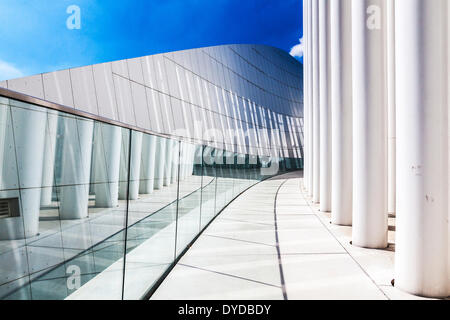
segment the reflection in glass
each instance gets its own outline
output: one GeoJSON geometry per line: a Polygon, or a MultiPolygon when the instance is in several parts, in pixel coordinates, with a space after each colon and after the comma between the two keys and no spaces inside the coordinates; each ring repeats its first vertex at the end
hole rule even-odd
{"type": "Polygon", "coordinates": [[[142,299],[193,240],[220,212],[233,199],[248,188],[269,176],[261,174],[261,168],[275,167],[274,175],[289,169],[301,169],[301,159],[277,158],[266,159],[188,142],[161,137],[9,99],[0,98],[0,299],[142,299]]]}

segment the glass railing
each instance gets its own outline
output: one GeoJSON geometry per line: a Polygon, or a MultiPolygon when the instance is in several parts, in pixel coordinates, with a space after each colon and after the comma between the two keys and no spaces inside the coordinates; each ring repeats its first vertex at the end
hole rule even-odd
{"type": "Polygon", "coordinates": [[[202,145],[136,131],[129,128],[0,96],[0,299],[140,299],[148,296],[154,286],[173,265],[178,257],[223,208],[247,188],[272,175],[302,167],[301,159],[288,159],[278,158],[264,159],[230,152],[202,145]],[[276,172],[265,173],[270,166],[277,168],[276,172]]]}

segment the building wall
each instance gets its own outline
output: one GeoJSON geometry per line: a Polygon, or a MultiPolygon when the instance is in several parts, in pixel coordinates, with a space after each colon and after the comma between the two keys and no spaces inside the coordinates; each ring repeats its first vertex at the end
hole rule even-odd
{"type": "Polygon", "coordinates": [[[300,63],[286,53],[271,47],[248,45],[232,45],[175,52],[63,70],[0,82],[0,86],[7,87],[0,99],[0,245],[6,249],[0,251],[0,299],[138,299],[146,296],[151,287],[204,227],[231,201],[243,191],[269,176],[302,167],[302,72],[300,63]],[[44,102],[16,100],[11,90],[66,106],[63,111],[47,108],[44,102]],[[71,115],[67,108],[84,112],[71,115]],[[256,155],[276,155],[270,160],[256,155]],[[137,261],[144,269],[135,270],[137,261]],[[98,117],[114,120],[109,123],[98,117]]]}
{"type": "Polygon", "coordinates": [[[250,154],[268,155],[281,148],[281,157],[300,158],[301,154],[303,118],[302,65],[285,52],[272,47],[260,45],[223,45],[154,55],[52,72],[0,82],[0,86],[63,105],[98,115],[153,132],[190,138],[209,145],[231,151],[250,154]]]}

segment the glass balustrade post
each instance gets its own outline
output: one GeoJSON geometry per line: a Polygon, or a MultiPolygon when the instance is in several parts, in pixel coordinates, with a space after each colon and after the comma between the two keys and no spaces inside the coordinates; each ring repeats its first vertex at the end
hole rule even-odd
{"type": "Polygon", "coordinates": [[[128,163],[127,170],[126,188],[127,192],[126,201],[125,224],[124,232],[123,237],[123,262],[122,271],[121,294],[121,300],[125,300],[125,286],[127,266],[127,251],[129,224],[130,200],[131,195],[129,191],[130,191],[132,181],[131,179],[132,163],[137,164],[135,163],[140,162],[141,156],[140,152],[136,152],[140,149],[139,145],[142,146],[142,133],[131,130],[127,130],[129,138],[127,152],[128,158],[126,162],[128,163]]]}

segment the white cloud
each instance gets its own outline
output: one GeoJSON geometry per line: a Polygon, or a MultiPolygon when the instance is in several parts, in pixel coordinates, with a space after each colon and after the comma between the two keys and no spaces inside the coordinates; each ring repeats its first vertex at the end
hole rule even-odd
{"type": "Polygon", "coordinates": [[[22,71],[21,71],[11,64],[4,61],[0,60],[0,81],[3,80],[7,80],[22,77],[23,75],[22,71]]]}
{"type": "Polygon", "coordinates": [[[302,37],[299,41],[300,43],[292,47],[290,51],[290,55],[300,58],[303,57],[304,52],[304,48],[303,39],[302,37]]]}

